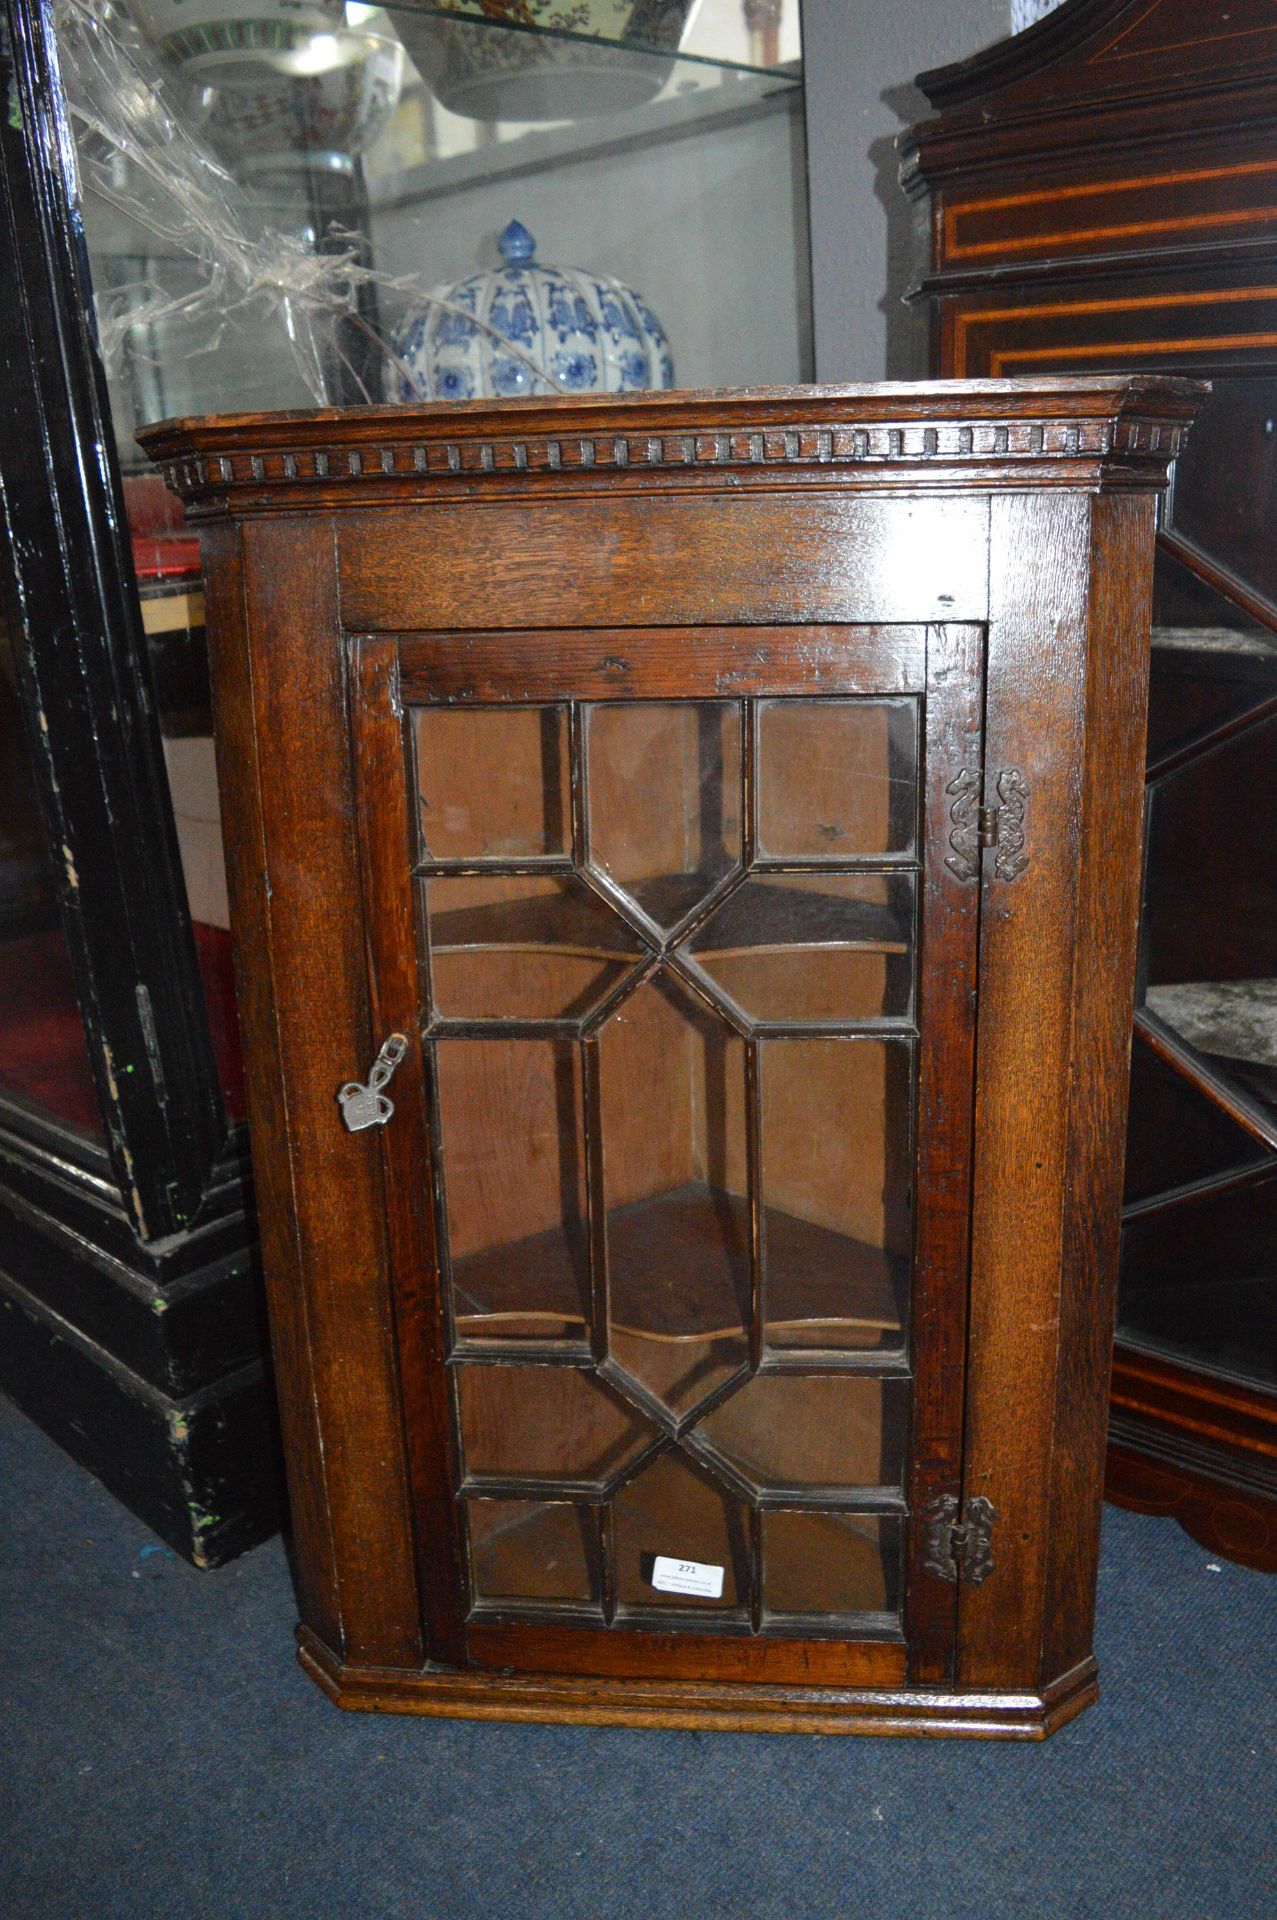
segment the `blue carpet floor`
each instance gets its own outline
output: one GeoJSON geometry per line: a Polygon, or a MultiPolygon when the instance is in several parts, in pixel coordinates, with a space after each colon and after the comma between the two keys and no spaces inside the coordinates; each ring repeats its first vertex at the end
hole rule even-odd
{"type": "Polygon", "coordinates": [[[278,1541],[215,1574],[198,1574],[170,1553],[5,1403],[0,1401],[0,1702],[0,1911],[6,1920],[470,1920],[905,1920],[1277,1920],[1277,1581],[1215,1561],[1171,1524],[1108,1511],[1100,1594],[1101,1703],[1044,1746],[515,1727],[339,1714],[293,1664],[293,1601],[278,1541]]]}

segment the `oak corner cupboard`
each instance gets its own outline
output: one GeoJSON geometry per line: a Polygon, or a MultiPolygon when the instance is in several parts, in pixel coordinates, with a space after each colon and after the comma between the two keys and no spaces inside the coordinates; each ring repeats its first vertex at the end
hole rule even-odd
{"type": "Polygon", "coordinates": [[[1155,505],[1201,389],[1149,377],[700,393],[222,417],[150,428],[144,438],[201,531],[259,1204],[296,1535],[303,1665],[344,1706],[449,1714],[762,1729],[1045,1735],[1095,1697],[1092,1625],[1135,949],[1155,505]]]}

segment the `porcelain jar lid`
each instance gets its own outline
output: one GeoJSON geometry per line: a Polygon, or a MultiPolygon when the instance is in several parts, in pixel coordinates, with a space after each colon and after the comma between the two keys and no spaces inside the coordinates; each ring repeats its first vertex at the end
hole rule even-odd
{"type": "Polygon", "coordinates": [[[519,220],[511,220],[497,242],[503,265],[433,290],[428,303],[406,315],[392,339],[395,352],[415,384],[397,369],[392,378],[393,397],[400,399],[453,400],[582,391],[621,392],[672,388],[675,376],[669,344],[661,324],[639,294],[619,280],[603,274],[537,262],[533,236],[519,220]]]}

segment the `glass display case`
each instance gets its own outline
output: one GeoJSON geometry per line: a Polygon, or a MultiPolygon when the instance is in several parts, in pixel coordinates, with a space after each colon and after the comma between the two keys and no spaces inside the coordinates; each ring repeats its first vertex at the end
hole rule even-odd
{"type": "MultiPolygon", "coordinates": [[[[653,384],[694,388],[810,378],[800,45],[797,0],[662,0],[662,4],[494,5],[305,6],[261,0],[248,11],[277,17],[278,34],[262,46],[266,22],[225,19],[166,35],[168,20],[219,11],[219,0],[85,10],[66,0],[63,58],[83,176],[86,231],[110,363],[117,439],[126,469],[138,467],[133,430],[157,418],[218,410],[397,398],[406,382],[421,399],[468,397],[434,390],[431,369],[404,346],[429,297],[458,293],[453,329],[484,324],[461,289],[473,274],[502,270],[496,237],[516,218],[534,236],[540,260],[615,279],[638,292],[669,340],[670,364],[653,384]]],[[[571,391],[602,384],[580,366],[548,363],[539,335],[549,323],[573,347],[578,331],[553,313],[520,311],[521,261],[504,274],[508,297],[492,318],[508,360],[492,391],[571,391]]],[[[624,297],[608,318],[620,334],[634,317],[624,297]]]]}
{"type": "Polygon", "coordinates": [[[1271,868],[1277,829],[1272,773],[1277,748],[1277,577],[1271,538],[1277,492],[1277,382],[1272,373],[1221,368],[1198,424],[1199,431],[1177,477],[1159,557],[1149,749],[1145,903],[1137,1039],[1142,1087],[1132,1109],[1132,1145],[1144,1181],[1131,1192],[1120,1324],[1127,1339],[1173,1360],[1218,1368],[1270,1393],[1277,1391],[1277,1224],[1277,897],[1271,868]],[[1178,1163],[1151,1178],[1148,1163],[1173,1151],[1178,1163]],[[1163,1077],[1175,1088],[1169,1100],[1157,1087],[1163,1077]],[[1233,484],[1218,484],[1225,464],[1233,484]]]}
{"type": "MultiPolygon", "coordinates": [[[[599,0],[566,8],[522,1],[372,8],[282,0],[137,0],[100,9],[65,0],[56,14],[83,192],[85,231],[110,380],[111,405],[188,894],[216,1006],[231,999],[225,878],[206,686],[198,561],[176,505],[142,464],[134,432],[161,418],[229,410],[582,390],[785,384],[811,377],[799,0],[599,0]]],[[[238,1063],[228,1057],[222,1082],[238,1098],[238,1063]]]]}
{"type": "Polygon", "coordinates": [[[1277,901],[1273,767],[1277,740],[1277,312],[1270,262],[1277,229],[1269,186],[1277,147],[1277,40],[1268,0],[1240,0],[1208,14],[1188,0],[1070,0],[1005,47],[922,79],[940,117],[915,129],[909,167],[912,188],[931,202],[933,335],[937,369],[958,376],[1169,368],[1211,381],[1162,518],[1155,586],[1147,770],[1146,861],[1108,1474],[1110,1496],[1146,1511],[1174,1514],[1206,1546],[1249,1564],[1277,1570],[1277,901]]]}
{"type": "Polygon", "coordinates": [[[76,182],[49,14],[13,6],[0,19],[1,248],[6,296],[0,308],[0,505],[0,763],[0,1384],[82,1462],[197,1564],[215,1565],[275,1526],[277,1507],[236,1049],[224,953],[193,929],[158,729],[143,617],[129,543],[76,208],[76,182]]]}
{"type": "Polygon", "coordinates": [[[782,382],[812,377],[799,0],[460,0],[382,9],[317,0],[6,0],[1,12],[6,304],[0,674],[0,1299],[7,1321],[0,1384],[182,1552],[213,1565],[274,1528],[277,1510],[216,773],[214,769],[199,549],[133,440],[138,428],[167,415],[434,396],[782,382]]]}

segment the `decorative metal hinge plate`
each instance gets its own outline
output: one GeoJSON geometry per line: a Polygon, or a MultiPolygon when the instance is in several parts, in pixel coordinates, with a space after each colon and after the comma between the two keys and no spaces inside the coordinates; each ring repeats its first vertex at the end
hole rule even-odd
{"type": "Polygon", "coordinates": [[[951,800],[950,852],[944,865],[961,880],[972,881],[978,878],[982,849],[995,850],[994,873],[999,880],[1012,881],[1028,867],[1026,814],[1030,795],[1027,783],[1017,768],[1001,769],[995,778],[998,805],[983,805],[980,801],[981,776],[975,770],[963,767],[944,789],[951,800]]]}
{"type": "Polygon", "coordinates": [[[926,1534],[925,1568],[946,1581],[980,1584],[995,1570],[991,1550],[991,1528],[997,1516],[992,1503],[983,1496],[971,1497],[961,1508],[955,1495],[943,1495],[934,1500],[925,1510],[926,1534]]]}

